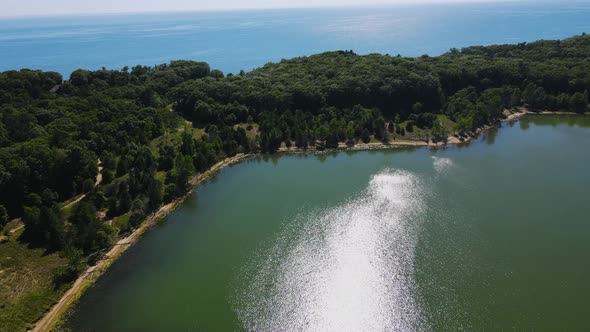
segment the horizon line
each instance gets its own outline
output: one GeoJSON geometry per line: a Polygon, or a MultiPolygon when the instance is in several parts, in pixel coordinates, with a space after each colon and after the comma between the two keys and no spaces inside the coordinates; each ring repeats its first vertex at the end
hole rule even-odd
{"type": "MultiPolygon", "coordinates": [[[[426,0],[421,2],[414,2],[406,1],[399,3],[384,4],[380,3],[355,4],[319,5],[290,6],[260,7],[211,8],[201,9],[194,8],[162,10],[138,10],[104,11],[90,12],[86,11],[65,13],[33,14],[0,15],[0,20],[41,18],[78,17],[105,16],[132,15],[163,14],[192,13],[220,13],[235,12],[258,11],[291,10],[328,9],[365,8],[371,8],[375,9],[380,8],[413,7],[432,5],[438,6],[459,5],[479,5],[502,4],[523,4],[527,3],[538,4],[558,3],[562,2],[558,0],[543,0],[539,1],[523,0],[479,0],[475,1],[463,0],[451,0],[447,2],[440,2],[436,0],[426,0]]],[[[586,4],[590,5],[587,1],[581,0],[575,0],[571,4],[586,4]]]]}

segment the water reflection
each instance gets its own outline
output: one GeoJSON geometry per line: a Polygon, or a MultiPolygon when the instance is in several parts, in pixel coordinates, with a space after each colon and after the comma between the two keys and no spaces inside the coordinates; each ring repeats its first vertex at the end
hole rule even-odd
{"type": "Polygon", "coordinates": [[[484,137],[486,144],[490,145],[494,144],[499,131],[498,128],[491,128],[487,130],[486,129],[484,136],[484,137]]]}
{"type": "Polygon", "coordinates": [[[528,119],[521,119],[519,122],[520,129],[525,130],[525,131],[529,129],[530,128],[530,124],[528,119]]]}

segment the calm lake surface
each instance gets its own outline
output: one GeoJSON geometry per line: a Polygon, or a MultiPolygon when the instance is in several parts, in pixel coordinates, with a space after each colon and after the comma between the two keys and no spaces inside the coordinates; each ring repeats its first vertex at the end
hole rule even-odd
{"type": "Polygon", "coordinates": [[[294,156],[251,160],[226,169],[208,183],[199,187],[186,203],[124,255],[83,297],[68,323],[76,331],[226,331],[241,330],[264,331],[503,330],[581,330],[588,327],[590,288],[590,206],[587,201],[590,196],[590,116],[531,116],[486,133],[468,146],[431,150],[426,148],[294,156]]]}
{"type": "Polygon", "coordinates": [[[259,67],[268,62],[327,51],[352,49],[360,54],[375,52],[402,56],[438,55],[456,47],[486,44],[528,42],[540,39],[560,39],[590,31],[590,3],[586,1],[569,1],[541,2],[525,1],[515,3],[440,5],[409,5],[385,8],[311,9],[226,12],[177,13],[128,15],[75,16],[36,18],[0,19],[0,70],[28,68],[58,71],[68,78],[70,73],[77,68],[96,69],[103,67],[118,69],[139,64],[152,66],[176,59],[189,59],[207,61],[215,68],[234,73],[259,67]]]}

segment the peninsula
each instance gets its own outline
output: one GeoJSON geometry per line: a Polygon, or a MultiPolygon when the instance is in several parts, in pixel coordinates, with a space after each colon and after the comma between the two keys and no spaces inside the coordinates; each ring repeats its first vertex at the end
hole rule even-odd
{"type": "Polygon", "coordinates": [[[481,128],[525,112],[588,112],[590,81],[590,36],[583,35],[564,40],[453,49],[441,56],[410,58],[378,54],[358,55],[351,51],[337,51],[271,63],[249,73],[225,74],[203,62],[177,61],[153,67],[139,66],[117,70],[75,70],[66,81],[59,73],[25,69],[0,73],[0,226],[3,230],[0,242],[0,324],[12,331],[31,329],[55,303],[61,304],[37,325],[38,330],[48,330],[83,288],[78,277],[106,268],[121,251],[120,247],[132,243],[151,224],[162,217],[200,181],[222,166],[253,154],[343,148],[412,145],[439,146],[468,140],[481,128]]]}

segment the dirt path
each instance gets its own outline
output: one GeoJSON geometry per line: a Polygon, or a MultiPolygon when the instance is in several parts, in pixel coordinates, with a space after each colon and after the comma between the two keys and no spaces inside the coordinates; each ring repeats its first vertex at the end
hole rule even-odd
{"type": "MultiPolygon", "coordinates": [[[[99,158],[98,161],[98,173],[96,177],[95,184],[94,186],[97,187],[102,181],[102,174],[101,174],[103,167],[101,166],[101,162],[99,158]]],[[[63,206],[62,209],[67,209],[79,202],[86,197],[86,194],[83,194],[78,197],[72,201],[63,206]]]]}
{"type": "MultiPolygon", "coordinates": [[[[90,285],[98,279],[122,253],[139,239],[148,230],[159,221],[163,219],[179,205],[193,190],[191,189],[186,195],[168,204],[161,206],[152,216],[148,218],[131,234],[127,237],[120,239],[116,243],[95,266],[89,267],[86,271],[81,274],[71,287],[51,309],[46,314],[36,325],[31,331],[36,332],[50,331],[59,319],[67,310],[84,292],[90,285]]],[[[190,179],[189,182],[192,188],[208,178],[215,173],[225,167],[239,162],[251,156],[243,154],[239,154],[231,158],[228,158],[219,162],[203,173],[197,175],[190,179]]],[[[97,176],[97,184],[100,182],[97,176]]]]}
{"type": "Polygon", "coordinates": [[[98,173],[96,177],[95,186],[96,188],[102,181],[102,172],[103,168],[102,163],[100,159],[99,158],[97,163],[98,169],[98,173]]]}
{"type": "Polygon", "coordinates": [[[15,228],[10,230],[9,232],[11,235],[24,228],[26,226],[23,224],[21,224],[15,228]]]}

